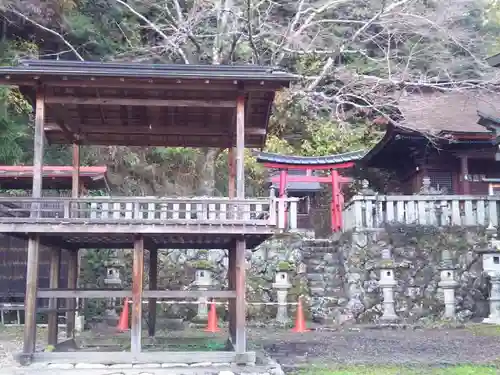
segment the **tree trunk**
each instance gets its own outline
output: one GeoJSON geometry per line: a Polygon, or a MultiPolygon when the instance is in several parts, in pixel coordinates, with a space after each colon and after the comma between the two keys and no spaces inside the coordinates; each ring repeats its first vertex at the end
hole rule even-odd
{"type": "Polygon", "coordinates": [[[202,150],[202,154],[199,159],[197,165],[197,173],[199,177],[199,181],[197,190],[197,194],[201,196],[213,196],[215,192],[215,166],[216,160],[221,150],[216,148],[207,148],[202,150]]]}

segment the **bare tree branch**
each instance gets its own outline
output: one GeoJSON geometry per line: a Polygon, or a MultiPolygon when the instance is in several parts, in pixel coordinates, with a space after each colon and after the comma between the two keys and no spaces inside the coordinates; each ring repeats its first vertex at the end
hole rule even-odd
{"type": "Polygon", "coordinates": [[[53,30],[42,25],[26,16],[12,7],[9,7],[8,10],[13,13],[30,23],[43,30],[55,36],[61,40],[73,53],[79,60],[84,61],[84,59],[81,55],[72,44],[67,41],[61,34],[53,30]]]}

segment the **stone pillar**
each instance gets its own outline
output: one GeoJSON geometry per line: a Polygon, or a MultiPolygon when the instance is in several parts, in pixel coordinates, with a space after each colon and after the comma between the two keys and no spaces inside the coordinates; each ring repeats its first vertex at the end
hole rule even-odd
{"type": "Polygon", "coordinates": [[[288,272],[284,271],[278,271],[275,276],[275,281],[272,285],[277,291],[277,295],[278,305],[277,310],[276,321],[281,324],[288,324],[287,302],[288,289],[291,288],[291,284],[289,283],[288,272]]]}
{"type": "Polygon", "coordinates": [[[500,242],[496,238],[496,228],[491,225],[487,229],[487,234],[491,235],[490,246],[484,249],[475,250],[482,255],[482,259],[483,271],[490,277],[491,285],[491,290],[489,299],[490,307],[490,313],[488,317],[483,320],[483,323],[494,324],[500,324],[500,242]]]}
{"type": "Polygon", "coordinates": [[[500,324],[500,273],[490,274],[491,286],[491,290],[489,299],[490,309],[490,313],[488,317],[483,320],[483,323],[492,324],[500,324]]]}
{"type": "MultiPolygon", "coordinates": [[[[111,289],[122,289],[122,281],[120,276],[120,272],[117,264],[112,264],[110,263],[106,265],[106,276],[104,280],[104,284],[111,289]]],[[[115,327],[118,323],[119,317],[116,310],[116,298],[113,297],[108,300],[105,312],[105,318],[108,325],[115,327]]]]}
{"type": "Polygon", "coordinates": [[[444,318],[449,319],[455,319],[456,313],[455,288],[459,285],[455,280],[455,275],[454,275],[456,267],[453,264],[451,254],[447,249],[442,252],[442,261],[439,269],[441,270],[440,281],[437,285],[443,289],[445,309],[444,318]]]}
{"type": "Polygon", "coordinates": [[[382,289],[383,295],[383,314],[380,318],[381,321],[388,322],[393,322],[399,320],[397,316],[395,311],[394,294],[394,288],[397,284],[394,277],[394,263],[392,259],[391,254],[389,249],[382,250],[382,258],[379,264],[380,274],[380,280],[379,285],[382,289]]]}
{"type": "MultiPolygon", "coordinates": [[[[196,269],[195,274],[195,278],[194,285],[197,286],[198,290],[203,291],[209,290],[212,285],[212,271],[208,269],[196,269]]],[[[196,321],[207,321],[208,317],[208,307],[207,302],[208,302],[206,297],[199,297],[198,302],[198,307],[197,314],[195,318],[196,321]]]]}

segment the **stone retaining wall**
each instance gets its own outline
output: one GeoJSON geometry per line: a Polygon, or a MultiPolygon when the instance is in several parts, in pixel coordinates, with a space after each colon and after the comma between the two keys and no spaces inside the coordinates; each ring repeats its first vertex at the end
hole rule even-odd
{"type": "MultiPolygon", "coordinates": [[[[248,263],[247,280],[248,319],[251,323],[268,322],[276,316],[276,305],[252,305],[251,302],[276,302],[276,291],[272,286],[278,264],[285,261],[292,267],[288,302],[296,302],[299,295],[305,295],[306,316],[319,323],[332,324],[351,322],[367,323],[376,321],[381,314],[381,291],[378,284],[380,272],[374,267],[380,259],[382,249],[391,248],[396,265],[395,275],[397,282],[395,290],[396,312],[405,322],[410,322],[440,319],[444,309],[442,290],[438,287],[441,252],[446,249],[450,251],[457,266],[456,278],[459,283],[457,290],[457,312],[460,319],[470,319],[488,316],[488,280],[482,273],[480,256],[473,250],[486,245],[484,229],[441,228],[400,226],[389,228],[381,233],[345,233],[335,238],[324,240],[303,239],[298,235],[288,235],[270,240],[253,250],[247,250],[246,257],[248,263]]],[[[214,289],[227,285],[226,276],[228,260],[226,250],[165,250],[160,252],[158,288],[173,289],[194,288],[194,266],[201,261],[210,263],[214,269],[214,289]]],[[[180,318],[191,320],[196,314],[196,305],[164,305],[157,324],[161,324],[161,318],[180,318]]],[[[223,318],[225,307],[219,306],[219,316],[223,318]]],[[[295,314],[295,306],[289,306],[289,315],[295,314]]]]}

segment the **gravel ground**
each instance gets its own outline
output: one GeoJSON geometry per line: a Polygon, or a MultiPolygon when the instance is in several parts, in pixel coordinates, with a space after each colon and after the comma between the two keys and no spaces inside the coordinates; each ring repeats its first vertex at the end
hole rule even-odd
{"type": "MultiPolygon", "coordinates": [[[[315,364],[327,365],[331,364],[414,365],[451,365],[469,363],[491,363],[500,361],[500,328],[484,327],[480,329],[469,329],[396,330],[386,329],[349,329],[337,331],[314,331],[301,334],[293,333],[287,330],[263,329],[251,328],[248,333],[250,349],[263,349],[286,369],[290,369],[315,364]]],[[[22,344],[22,328],[5,328],[0,329],[0,374],[8,375],[16,365],[12,355],[20,351],[22,344]]],[[[46,336],[46,331],[42,330],[37,335],[40,341],[39,350],[43,348],[42,344],[46,336]]],[[[189,332],[183,331],[180,334],[189,332]]]]}
{"type": "Polygon", "coordinates": [[[255,343],[259,342],[272,358],[276,360],[286,368],[301,367],[308,364],[321,364],[325,365],[329,363],[344,364],[403,365],[407,364],[420,365],[450,365],[470,363],[485,364],[500,360],[500,335],[486,335],[467,329],[439,330],[381,330],[366,329],[355,332],[349,330],[334,332],[327,332],[315,331],[302,334],[283,333],[272,338],[264,333],[259,339],[260,335],[256,332],[250,335],[255,343]]]}

